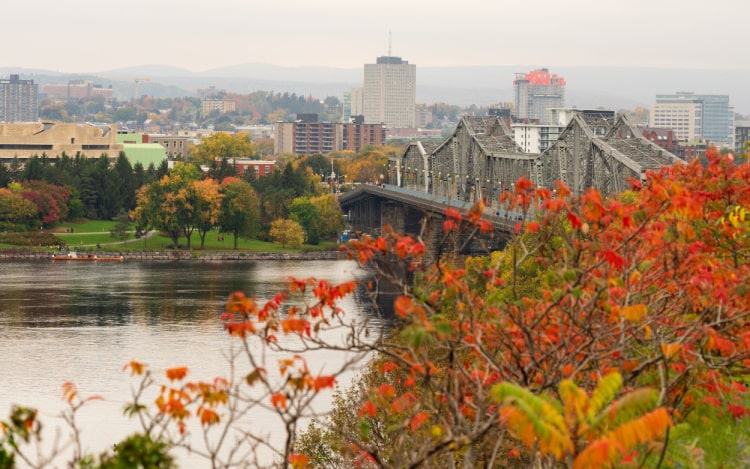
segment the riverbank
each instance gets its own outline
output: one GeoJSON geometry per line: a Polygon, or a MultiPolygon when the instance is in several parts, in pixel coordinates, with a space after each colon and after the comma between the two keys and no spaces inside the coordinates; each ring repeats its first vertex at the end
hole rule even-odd
{"type": "MultiPolygon", "coordinates": [[[[295,261],[314,260],[331,260],[344,259],[348,256],[343,251],[321,251],[299,252],[271,253],[236,252],[212,252],[180,251],[159,251],[155,252],[147,251],[140,252],[130,251],[117,252],[109,251],[86,251],[86,255],[91,254],[104,257],[116,257],[121,256],[127,261],[201,261],[205,262],[226,261],[251,261],[274,260],[291,260],[295,261]]],[[[52,253],[41,251],[33,251],[9,249],[0,250],[0,260],[44,260],[52,258],[52,253]]]]}

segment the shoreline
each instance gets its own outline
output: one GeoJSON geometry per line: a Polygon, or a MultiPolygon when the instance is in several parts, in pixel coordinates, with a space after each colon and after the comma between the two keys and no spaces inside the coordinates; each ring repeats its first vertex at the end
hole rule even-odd
{"type": "MultiPolygon", "coordinates": [[[[197,254],[185,251],[132,252],[96,252],[86,251],[86,254],[92,254],[104,257],[123,257],[125,261],[131,260],[144,261],[248,261],[275,260],[339,260],[347,258],[347,253],[343,251],[323,251],[280,253],[256,253],[234,252],[210,252],[197,254]]],[[[0,250],[0,260],[51,260],[54,253],[49,252],[14,250],[0,250]]]]}

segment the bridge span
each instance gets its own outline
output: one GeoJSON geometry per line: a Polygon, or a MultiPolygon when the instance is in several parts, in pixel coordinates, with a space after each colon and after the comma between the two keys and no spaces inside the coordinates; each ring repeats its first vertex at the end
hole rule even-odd
{"type": "MultiPolygon", "coordinates": [[[[426,243],[437,243],[440,235],[447,208],[453,208],[464,214],[470,209],[473,203],[436,195],[388,184],[371,185],[367,183],[340,195],[339,202],[352,230],[370,234],[382,233],[385,226],[389,225],[397,232],[414,236],[423,235],[426,243]]],[[[502,247],[518,222],[522,220],[522,214],[515,212],[509,212],[496,206],[486,207],[483,218],[493,224],[495,231],[489,238],[485,237],[484,241],[494,241],[489,244],[495,248],[502,247]]]]}
{"type": "Polygon", "coordinates": [[[434,224],[442,218],[446,207],[453,207],[463,212],[480,199],[488,205],[485,216],[503,235],[511,234],[520,214],[505,213],[498,205],[498,200],[503,191],[513,192],[515,183],[523,176],[539,187],[552,188],[556,181],[563,181],[576,196],[593,186],[606,196],[620,192],[629,187],[629,179],[644,181],[648,171],[681,162],[679,158],[643,137],[642,133],[624,115],[602,110],[571,110],[572,116],[565,128],[559,128],[558,138],[543,153],[525,153],[515,141],[509,120],[495,116],[485,117],[464,116],[452,134],[439,144],[416,141],[406,145],[402,154],[388,159],[386,184],[362,186],[341,196],[339,200],[353,230],[378,234],[386,223],[402,234],[419,234],[425,222],[434,224]]]}

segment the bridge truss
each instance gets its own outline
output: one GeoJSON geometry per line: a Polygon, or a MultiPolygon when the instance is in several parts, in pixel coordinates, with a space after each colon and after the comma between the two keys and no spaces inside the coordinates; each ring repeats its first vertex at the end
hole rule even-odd
{"type": "Polygon", "coordinates": [[[438,145],[413,142],[406,146],[402,155],[390,159],[388,166],[388,183],[393,185],[466,202],[473,202],[482,199],[490,205],[494,204],[502,191],[513,190],[515,182],[523,176],[541,187],[552,187],[556,181],[563,181],[578,195],[590,187],[596,187],[605,195],[616,193],[628,188],[628,178],[643,180],[648,170],[680,162],[679,158],[647,140],[626,118],[609,112],[595,113],[581,113],[575,114],[556,142],[543,153],[526,153],[516,144],[506,120],[496,117],[463,117],[451,136],[438,145]]]}

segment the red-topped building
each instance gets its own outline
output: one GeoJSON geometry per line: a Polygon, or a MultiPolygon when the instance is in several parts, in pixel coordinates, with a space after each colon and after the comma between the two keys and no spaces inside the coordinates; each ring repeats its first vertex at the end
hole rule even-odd
{"type": "Polygon", "coordinates": [[[550,109],[564,107],[565,79],[555,74],[551,74],[548,69],[543,68],[526,73],[517,73],[514,81],[515,101],[515,116],[520,119],[529,119],[538,120],[541,125],[548,125],[551,119],[550,109]]]}

